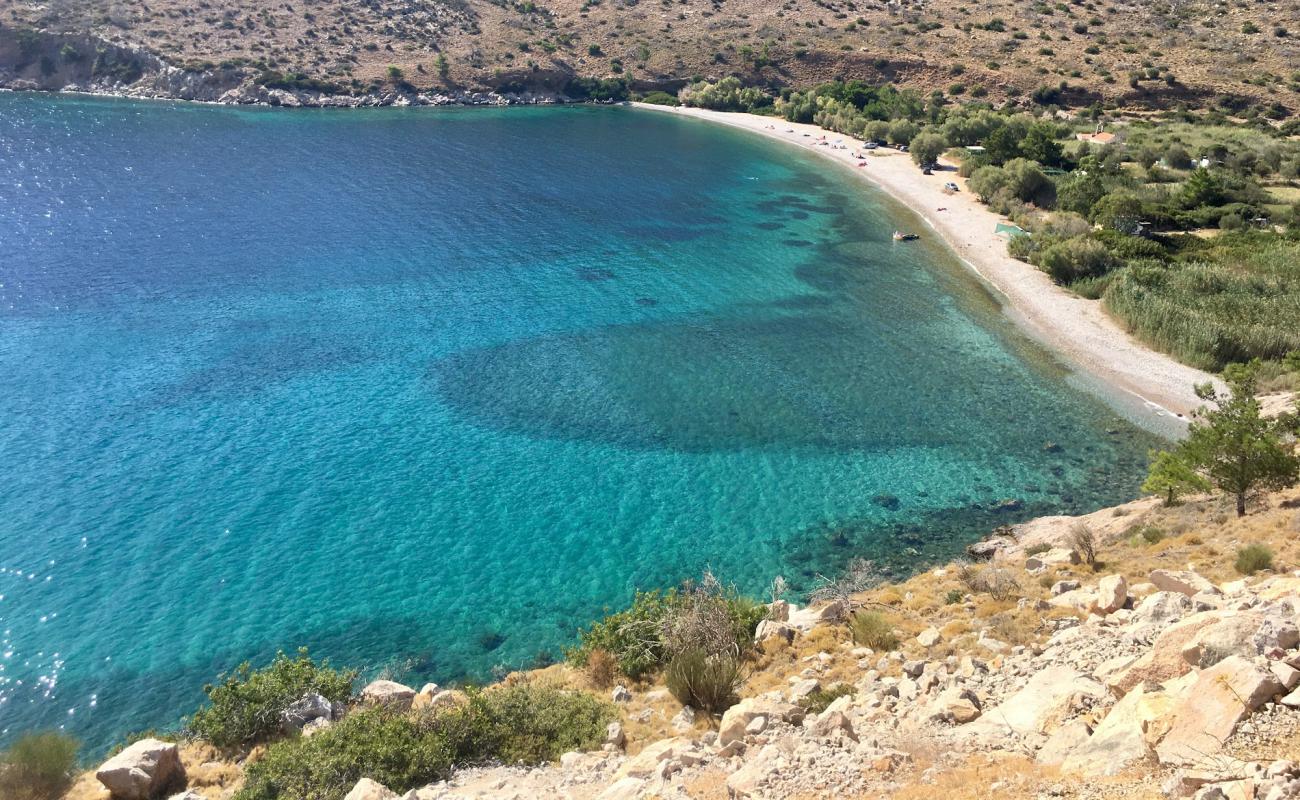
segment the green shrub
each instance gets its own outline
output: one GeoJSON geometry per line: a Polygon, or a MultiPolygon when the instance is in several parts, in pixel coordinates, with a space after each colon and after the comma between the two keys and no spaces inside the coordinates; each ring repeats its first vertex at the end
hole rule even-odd
{"type": "Polygon", "coordinates": [[[892,651],[899,647],[900,641],[891,624],[880,613],[864,610],[859,610],[853,614],[850,620],[850,629],[854,643],[865,646],[877,651],[892,651]]]}
{"type": "Polygon", "coordinates": [[[720,714],[736,702],[738,691],[744,680],[739,660],[730,654],[709,655],[699,649],[678,654],[670,661],[664,673],[664,680],[669,690],[678,701],[693,708],[712,714],[720,714]]]}
{"type": "Polygon", "coordinates": [[[198,736],[221,748],[246,747],[274,736],[281,730],[280,713],[308,693],[318,693],[333,703],[345,701],[350,697],[355,672],[332,669],[326,661],[314,662],[304,647],[294,659],[280,652],[266,668],[253,670],[248,662],[242,663],[232,674],[218,676],[218,684],[203,687],[211,705],[197,711],[189,721],[189,729],[198,736]]]}
{"type": "Polygon", "coordinates": [[[828,689],[819,689],[810,693],[800,700],[798,704],[811,714],[821,714],[835,700],[841,697],[851,696],[855,693],[852,686],[840,683],[828,689]]]}
{"type": "Polygon", "coordinates": [[[961,602],[964,598],[964,593],[957,589],[951,589],[945,595],[945,605],[953,605],[961,602]]]}
{"type": "Polygon", "coordinates": [[[676,96],[667,92],[658,90],[646,94],[640,101],[650,104],[670,106],[675,107],[680,105],[680,102],[676,96]]]}
{"type": "Polygon", "coordinates": [[[1254,542],[1239,549],[1236,556],[1235,568],[1238,573],[1245,575],[1253,575],[1262,570],[1271,569],[1273,565],[1273,553],[1267,546],[1254,542]]]}
{"type": "Polygon", "coordinates": [[[1045,271],[1058,283],[1069,284],[1085,278],[1098,277],[1120,266],[1120,262],[1110,252],[1105,245],[1089,236],[1081,236],[1058,243],[1046,248],[1039,257],[1039,266],[1045,271]]]}
{"type": "Polygon", "coordinates": [[[529,684],[471,693],[465,705],[424,714],[409,714],[381,708],[360,710],[313,736],[282,740],[268,747],[265,756],[248,766],[245,783],[235,800],[341,800],[360,778],[369,777],[400,793],[448,777],[456,766],[494,761],[534,764],[556,759],[564,752],[598,747],[615,712],[610,705],[590,695],[529,684]]]}
{"type": "Polygon", "coordinates": [[[77,741],[56,731],[21,735],[0,757],[0,796],[8,800],[51,800],[62,795],[72,781],[78,747],[77,741]]]}
{"type": "Polygon", "coordinates": [[[579,633],[579,645],[568,653],[568,660],[576,666],[585,666],[591,653],[598,648],[607,651],[617,660],[620,671],[634,680],[663,666],[677,653],[699,648],[714,654],[740,655],[751,646],[754,631],[766,612],[766,607],[729,589],[725,589],[709,574],[700,583],[680,590],[637,592],[630,608],[607,616],[579,633]]]}

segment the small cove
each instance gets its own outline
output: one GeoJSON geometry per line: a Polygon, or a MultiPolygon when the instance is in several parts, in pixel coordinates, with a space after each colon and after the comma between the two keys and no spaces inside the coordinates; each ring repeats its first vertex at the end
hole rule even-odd
{"type": "Polygon", "coordinates": [[[580,624],[628,600],[634,587],[666,586],[706,568],[756,594],[778,573],[802,591],[860,554],[901,572],[948,558],[995,525],[1040,514],[1090,510],[1134,494],[1154,439],[1067,382],[1068,373],[1012,327],[987,291],[937,242],[900,246],[889,240],[901,211],[839,170],[743,133],[625,109],[280,111],[0,94],[0,461],[9,477],[0,500],[0,692],[7,734],[61,723],[100,749],[127,731],[172,723],[201,700],[201,684],[237,663],[296,647],[407,681],[486,679],[496,666],[518,667],[561,656],[580,624]]]}

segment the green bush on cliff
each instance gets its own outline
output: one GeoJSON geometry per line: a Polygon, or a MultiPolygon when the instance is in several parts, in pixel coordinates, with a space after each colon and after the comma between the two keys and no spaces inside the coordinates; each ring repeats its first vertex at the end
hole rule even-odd
{"type": "Polygon", "coordinates": [[[326,661],[316,662],[309,657],[307,649],[303,647],[294,658],[279,652],[268,667],[255,670],[245,661],[232,673],[219,676],[217,684],[205,685],[204,690],[211,704],[198,710],[189,721],[188,727],[194,734],[221,748],[246,747],[272,737],[281,730],[281,712],[308,693],[318,693],[334,704],[349,699],[356,672],[332,669],[326,661]]]}
{"type": "Polygon", "coordinates": [[[0,796],[8,800],[51,800],[62,795],[71,782],[79,743],[70,737],[55,731],[22,735],[0,757],[0,796]]]}
{"type": "Polygon", "coordinates": [[[470,693],[466,704],[429,713],[404,713],[382,708],[360,710],[315,735],[283,740],[270,746],[263,757],[248,766],[245,783],[235,800],[339,800],[363,777],[369,777],[400,793],[448,777],[457,766],[490,762],[536,764],[557,759],[565,751],[597,748],[603,739],[607,724],[616,717],[612,706],[589,694],[533,685],[520,685],[470,693]]]}
{"type": "Polygon", "coordinates": [[[580,644],[568,653],[569,662],[584,667],[592,651],[599,649],[613,654],[623,675],[635,679],[666,665],[675,655],[690,650],[700,650],[715,655],[726,653],[738,657],[749,648],[754,631],[766,612],[764,606],[737,593],[734,589],[722,587],[713,576],[708,574],[697,584],[688,584],[679,590],[637,592],[630,608],[607,616],[579,633],[580,644]]]}

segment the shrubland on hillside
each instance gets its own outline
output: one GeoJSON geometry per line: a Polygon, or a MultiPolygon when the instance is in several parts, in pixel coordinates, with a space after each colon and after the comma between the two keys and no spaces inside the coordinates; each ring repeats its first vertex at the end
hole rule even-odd
{"type": "Polygon", "coordinates": [[[918,0],[463,0],[50,0],[46,3],[0,1],[0,71],[47,89],[85,81],[110,45],[177,67],[205,73],[223,68],[271,87],[324,88],[357,94],[395,88],[434,90],[522,89],[561,92],[575,79],[625,78],[635,89],[677,88],[694,78],[738,77],[746,83],[772,88],[809,86],[841,77],[942,92],[951,97],[1026,98],[1043,86],[1066,87],[1063,97],[1078,105],[1101,101],[1140,106],[1190,104],[1282,116],[1300,107],[1300,6],[1290,2],[1170,0],[1044,2],[918,0]]]}

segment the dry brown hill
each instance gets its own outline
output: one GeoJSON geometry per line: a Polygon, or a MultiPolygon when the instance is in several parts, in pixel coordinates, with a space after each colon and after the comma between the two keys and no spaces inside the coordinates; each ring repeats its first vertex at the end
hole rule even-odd
{"type": "MultiPolygon", "coordinates": [[[[175,66],[238,65],[251,74],[266,69],[327,81],[357,92],[405,80],[417,89],[518,87],[560,89],[573,77],[631,77],[635,86],[674,88],[693,77],[739,76],[748,83],[802,87],[838,77],[886,81],[956,96],[1018,96],[1066,81],[1072,101],[1115,100],[1130,105],[1169,105],[1178,101],[1279,104],[1289,111],[1300,110],[1300,4],[1289,2],[1174,0],[1118,2],[1103,0],[1044,1],[874,0],[349,0],[0,0],[0,24],[11,28],[94,35],[107,42],[148,51],[175,66]]],[[[23,77],[41,77],[34,60],[23,77]]],[[[48,77],[60,64],[46,62],[41,69],[48,77]]]]}

